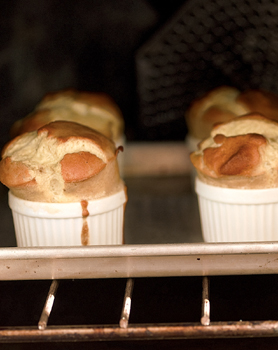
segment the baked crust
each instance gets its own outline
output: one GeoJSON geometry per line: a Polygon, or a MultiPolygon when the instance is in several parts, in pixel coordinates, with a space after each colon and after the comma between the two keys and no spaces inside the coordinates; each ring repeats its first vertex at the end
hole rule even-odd
{"type": "Polygon", "coordinates": [[[48,124],[37,130],[23,134],[10,141],[3,149],[0,165],[0,181],[9,188],[16,196],[28,200],[46,202],[70,202],[100,198],[118,192],[125,187],[119,175],[117,159],[118,150],[113,141],[96,131],[80,124],[66,121],[57,121],[48,124]]]}
{"type": "Polygon", "coordinates": [[[248,134],[229,137],[219,134],[213,138],[214,142],[220,147],[211,147],[204,150],[203,155],[204,163],[209,171],[207,171],[207,175],[210,175],[214,177],[238,175],[243,176],[249,176],[253,175],[254,169],[257,168],[260,161],[260,156],[259,147],[266,144],[266,140],[264,136],[256,134],[248,134]]]}
{"type": "Polygon", "coordinates": [[[90,92],[78,91],[74,89],[68,89],[46,94],[32,112],[25,117],[17,121],[12,125],[10,133],[12,139],[22,133],[36,130],[53,121],[62,120],[70,121],[79,123],[95,129],[107,137],[112,139],[117,142],[124,131],[124,120],[121,111],[116,103],[108,94],[100,92],[90,92]]]}
{"type": "Polygon", "coordinates": [[[215,123],[219,123],[226,122],[236,117],[251,113],[259,113],[270,119],[277,120],[278,122],[278,95],[274,93],[258,89],[252,89],[241,92],[241,91],[233,87],[225,86],[221,86],[210,91],[201,97],[192,102],[185,114],[185,118],[188,128],[189,133],[196,138],[201,140],[209,137],[211,129],[212,129],[215,123]]]}
{"type": "Polygon", "coordinates": [[[80,152],[78,153],[66,154],[61,161],[61,171],[63,179],[67,183],[77,182],[85,180],[89,178],[98,174],[102,170],[103,170],[106,165],[102,160],[95,155],[88,152],[80,152]]]}
{"type": "Polygon", "coordinates": [[[241,91],[233,87],[225,86],[221,86],[221,87],[211,90],[201,97],[193,101],[192,102],[185,114],[185,119],[190,135],[200,140],[208,137],[213,126],[217,122],[225,122],[233,118],[237,115],[246,114],[247,112],[246,108],[241,106],[237,107],[235,102],[241,91]]]}
{"type": "Polygon", "coordinates": [[[278,121],[278,95],[274,93],[263,90],[255,89],[253,90],[247,90],[242,92],[237,98],[236,102],[242,105],[247,109],[248,113],[255,112],[259,113],[270,119],[278,121]]]}
{"type": "Polygon", "coordinates": [[[278,122],[268,119],[261,115],[255,113],[235,118],[225,123],[219,123],[212,129],[210,137],[199,144],[197,151],[191,153],[190,157],[193,164],[197,171],[199,177],[204,181],[210,184],[223,187],[240,188],[265,188],[278,187],[278,122]]]}

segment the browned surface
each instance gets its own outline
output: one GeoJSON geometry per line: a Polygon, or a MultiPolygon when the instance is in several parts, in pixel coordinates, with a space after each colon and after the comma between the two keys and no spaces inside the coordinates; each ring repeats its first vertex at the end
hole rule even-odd
{"type": "Polygon", "coordinates": [[[218,122],[226,122],[233,118],[237,116],[237,115],[234,109],[236,104],[236,97],[240,94],[240,90],[233,87],[227,86],[221,86],[209,91],[202,96],[192,101],[191,104],[185,114],[185,118],[189,133],[193,136],[198,139],[203,139],[209,136],[211,130],[214,124],[218,122]]]}
{"type": "Polygon", "coordinates": [[[38,111],[37,111],[30,114],[24,118],[16,121],[12,126],[10,130],[10,133],[11,139],[23,133],[37,130],[38,129],[49,122],[48,118],[49,114],[49,110],[43,109],[38,111]]]}
{"type": "Polygon", "coordinates": [[[78,123],[65,121],[55,121],[45,125],[38,130],[38,134],[46,132],[48,137],[55,138],[60,142],[63,143],[67,141],[76,139],[81,138],[85,140],[88,140],[93,143],[98,145],[105,150],[108,150],[109,148],[113,148],[113,143],[103,135],[96,131],[86,126],[82,125],[78,123]]]}
{"type": "Polygon", "coordinates": [[[77,153],[66,154],[61,161],[61,170],[63,178],[66,182],[76,182],[85,180],[91,177],[96,175],[103,170],[106,165],[102,160],[95,155],[88,152],[79,152],[77,153]]]}
{"type": "Polygon", "coordinates": [[[259,113],[270,119],[278,121],[278,96],[276,93],[260,89],[250,89],[245,91],[241,91],[229,86],[220,86],[208,92],[201,97],[195,100],[193,100],[186,113],[185,117],[188,128],[191,135],[199,139],[203,139],[209,136],[211,130],[216,123],[226,122],[232,119],[232,118],[251,113],[259,113]]]}
{"type": "Polygon", "coordinates": [[[204,150],[204,162],[210,171],[209,175],[213,176],[234,175],[250,176],[256,173],[256,169],[259,164],[261,159],[259,151],[259,147],[266,144],[266,140],[264,136],[256,134],[249,134],[245,135],[241,135],[232,137],[226,137],[223,135],[216,135],[214,138],[215,143],[220,145],[218,147],[208,148],[204,150]]]}
{"type": "Polygon", "coordinates": [[[278,96],[276,93],[263,90],[256,89],[244,91],[239,95],[236,102],[245,105],[249,112],[255,112],[260,113],[264,115],[269,118],[278,121],[278,96]]]}
{"type": "Polygon", "coordinates": [[[64,121],[57,121],[45,125],[36,132],[34,132],[38,138],[42,136],[41,144],[45,141],[46,155],[56,154],[56,148],[67,142],[66,149],[61,160],[57,158],[57,163],[60,162],[62,175],[60,183],[55,184],[56,179],[53,175],[53,163],[49,164],[41,156],[39,164],[26,161],[24,154],[25,150],[23,146],[17,154],[18,159],[17,162],[13,162],[12,147],[17,146],[17,142],[20,142],[22,135],[18,136],[7,145],[0,164],[1,172],[0,177],[0,181],[12,190],[13,194],[20,198],[33,201],[48,202],[72,202],[84,199],[91,199],[103,197],[121,191],[124,185],[120,177],[118,164],[116,156],[118,152],[114,142],[92,129],[83,125],[76,123],[64,121]],[[79,146],[80,152],[75,151],[76,142],[79,146]],[[44,181],[38,182],[43,173],[44,181]],[[49,139],[54,140],[49,147],[48,143],[49,139]],[[57,194],[58,187],[59,199],[55,199],[57,194]],[[33,177],[30,176],[31,171],[34,173],[33,177]],[[20,151],[24,155],[20,158],[20,151]],[[52,182],[51,175],[54,180],[52,182]]]}
{"type": "MultiPolygon", "coordinates": [[[[119,108],[113,99],[108,94],[100,92],[91,92],[79,91],[72,89],[67,89],[48,93],[42,98],[42,99],[32,112],[25,117],[16,121],[12,126],[10,132],[11,137],[13,138],[25,132],[34,131],[51,122],[58,120],[69,120],[78,122],[82,124],[90,126],[98,130],[98,123],[94,118],[100,116],[104,113],[108,113],[110,119],[114,119],[119,129],[118,134],[122,134],[124,127],[124,122],[121,110],[119,108]],[[80,104],[89,109],[93,108],[92,115],[89,114],[92,113],[88,110],[87,115],[78,114],[74,109],[75,104],[80,104]],[[63,111],[62,115],[60,108],[63,107],[63,111]]],[[[112,137],[109,125],[108,129],[101,127],[101,131],[108,137],[112,137]]],[[[103,116],[104,120],[108,117],[103,116]]]]}
{"type": "Polygon", "coordinates": [[[72,101],[82,103],[91,106],[109,111],[112,114],[114,114],[115,118],[122,119],[122,114],[119,108],[112,97],[107,94],[103,92],[97,92],[79,91],[75,89],[67,89],[63,90],[52,92],[47,93],[42,99],[36,108],[43,108],[46,103],[51,103],[55,104],[61,98],[66,97],[71,99],[72,101]]]}
{"type": "Polygon", "coordinates": [[[6,186],[10,188],[11,187],[26,186],[28,187],[36,184],[36,182],[31,175],[27,166],[20,162],[16,162],[12,161],[11,157],[5,157],[0,163],[0,181],[6,186]]]}
{"type": "Polygon", "coordinates": [[[212,129],[210,137],[199,143],[198,149],[190,154],[190,158],[193,165],[197,171],[199,178],[209,184],[221,187],[255,189],[277,187],[277,169],[275,153],[276,136],[278,131],[277,126],[277,121],[271,120],[258,113],[252,113],[232,119],[226,123],[218,123],[212,129]]]}

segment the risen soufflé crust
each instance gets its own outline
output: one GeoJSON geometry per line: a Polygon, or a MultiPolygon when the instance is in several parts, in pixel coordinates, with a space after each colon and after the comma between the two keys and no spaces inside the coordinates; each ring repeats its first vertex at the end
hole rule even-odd
{"type": "Polygon", "coordinates": [[[20,135],[13,139],[4,147],[0,164],[0,181],[9,188],[14,195],[23,199],[41,202],[72,202],[102,198],[118,192],[126,187],[120,177],[118,168],[117,155],[120,149],[116,149],[115,143],[98,132],[81,124],[65,121],[55,121],[44,126],[35,131],[28,132],[20,135]]]}
{"type": "Polygon", "coordinates": [[[117,141],[122,135],[124,131],[124,120],[121,111],[116,103],[108,94],[100,92],[85,92],[72,89],[68,89],[46,94],[31,113],[15,122],[11,129],[11,137],[13,138],[25,132],[33,131],[38,129],[44,125],[54,121],[61,120],[76,122],[83,125],[90,127],[98,131],[107,137],[117,141]]]}
{"type": "Polygon", "coordinates": [[[258,189],[278,187],[278,122],[269,119],[257,113],[250,114],[235,118],[225,123],[220,123],[214,126],[209,137],[200,143],[197,151],[193,152],[190,156],[192,162],[197,171],[199,178],[209,184],[222,187],[249,189],[258,189]]]}
{"type": "Polygon", "coordinates": [[[271,92],[259,89],[251,89],[242,92],[236,88],[228,86],[221,86],[210,91],[193,101],[186,112],[185,118],[190,135],[201,140],[209,137],[211,129],[212,129],[215,123],[223,122],[227,122],[232,119],[239,116],[251,113],[259,113],[270,119],[277,120],[278,122],[278,95],[271,92]]]}

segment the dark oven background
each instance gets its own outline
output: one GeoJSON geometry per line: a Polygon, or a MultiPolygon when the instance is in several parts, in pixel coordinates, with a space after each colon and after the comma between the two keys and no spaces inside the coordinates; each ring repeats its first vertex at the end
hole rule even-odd
{"type": "Polygon", "coordinates": [[[278,1],[266,0],[216,0],[212,1],[194,0],[175,0],[163,2],[156,0],[69,0],[65,1],[49,0],[1,0],[0,8],[0,147],[8,140],[8,131],[13,122],[29,113],[46,92],[70,87],[92,91],[105,91],[113,97],[122,109],[126,124],[127,141],[152,141],[183,140],[187,131],[184,119],[184,113],[191,100],[208,90],[223,84],[230,84],[242,89],[259,87],[277,91],[278,33],[278,1]]]}

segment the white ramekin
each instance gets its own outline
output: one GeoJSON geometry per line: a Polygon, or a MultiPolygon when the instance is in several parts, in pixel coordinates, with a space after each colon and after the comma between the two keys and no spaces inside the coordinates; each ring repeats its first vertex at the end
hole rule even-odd
{"type": "Polygon", "coordinates": [[[218,187],[209,185],[196,178],[195,189],[198,197],[200,216],[204,242],[239,242],[262,241],[278,241],[278,188],[262,189],[234,189],[218,187]]]}
{"type": "Polygon", "coordinates": [[[17,244],[19,247],[50,246],[69,246],[92,245],[108,245],[123,244],[124,207],[126,202],[126,195],[124,190],[108,197],[96,200],[88,201],[87,208],[89,215],[82,217],[82,207],[81,202],[69,203],[52,203],[34,202],[17,198],[9,190],[9,205],[12,211],[17,244]]]}
{"type": "MultiPolygon", "coordinates": [[[[198,145],[201,140],[194,137],[189,134],[187,134],[185,139],[185,143],[187,148],[189,152],[189,154],[196,151],[198,149],[198,145]]],[[[195,183],[195,179],[197,175],[196,169],[195,168],[191,162],[190,163],[190,177],[192,190],[194,191],[195,183]]]]}

